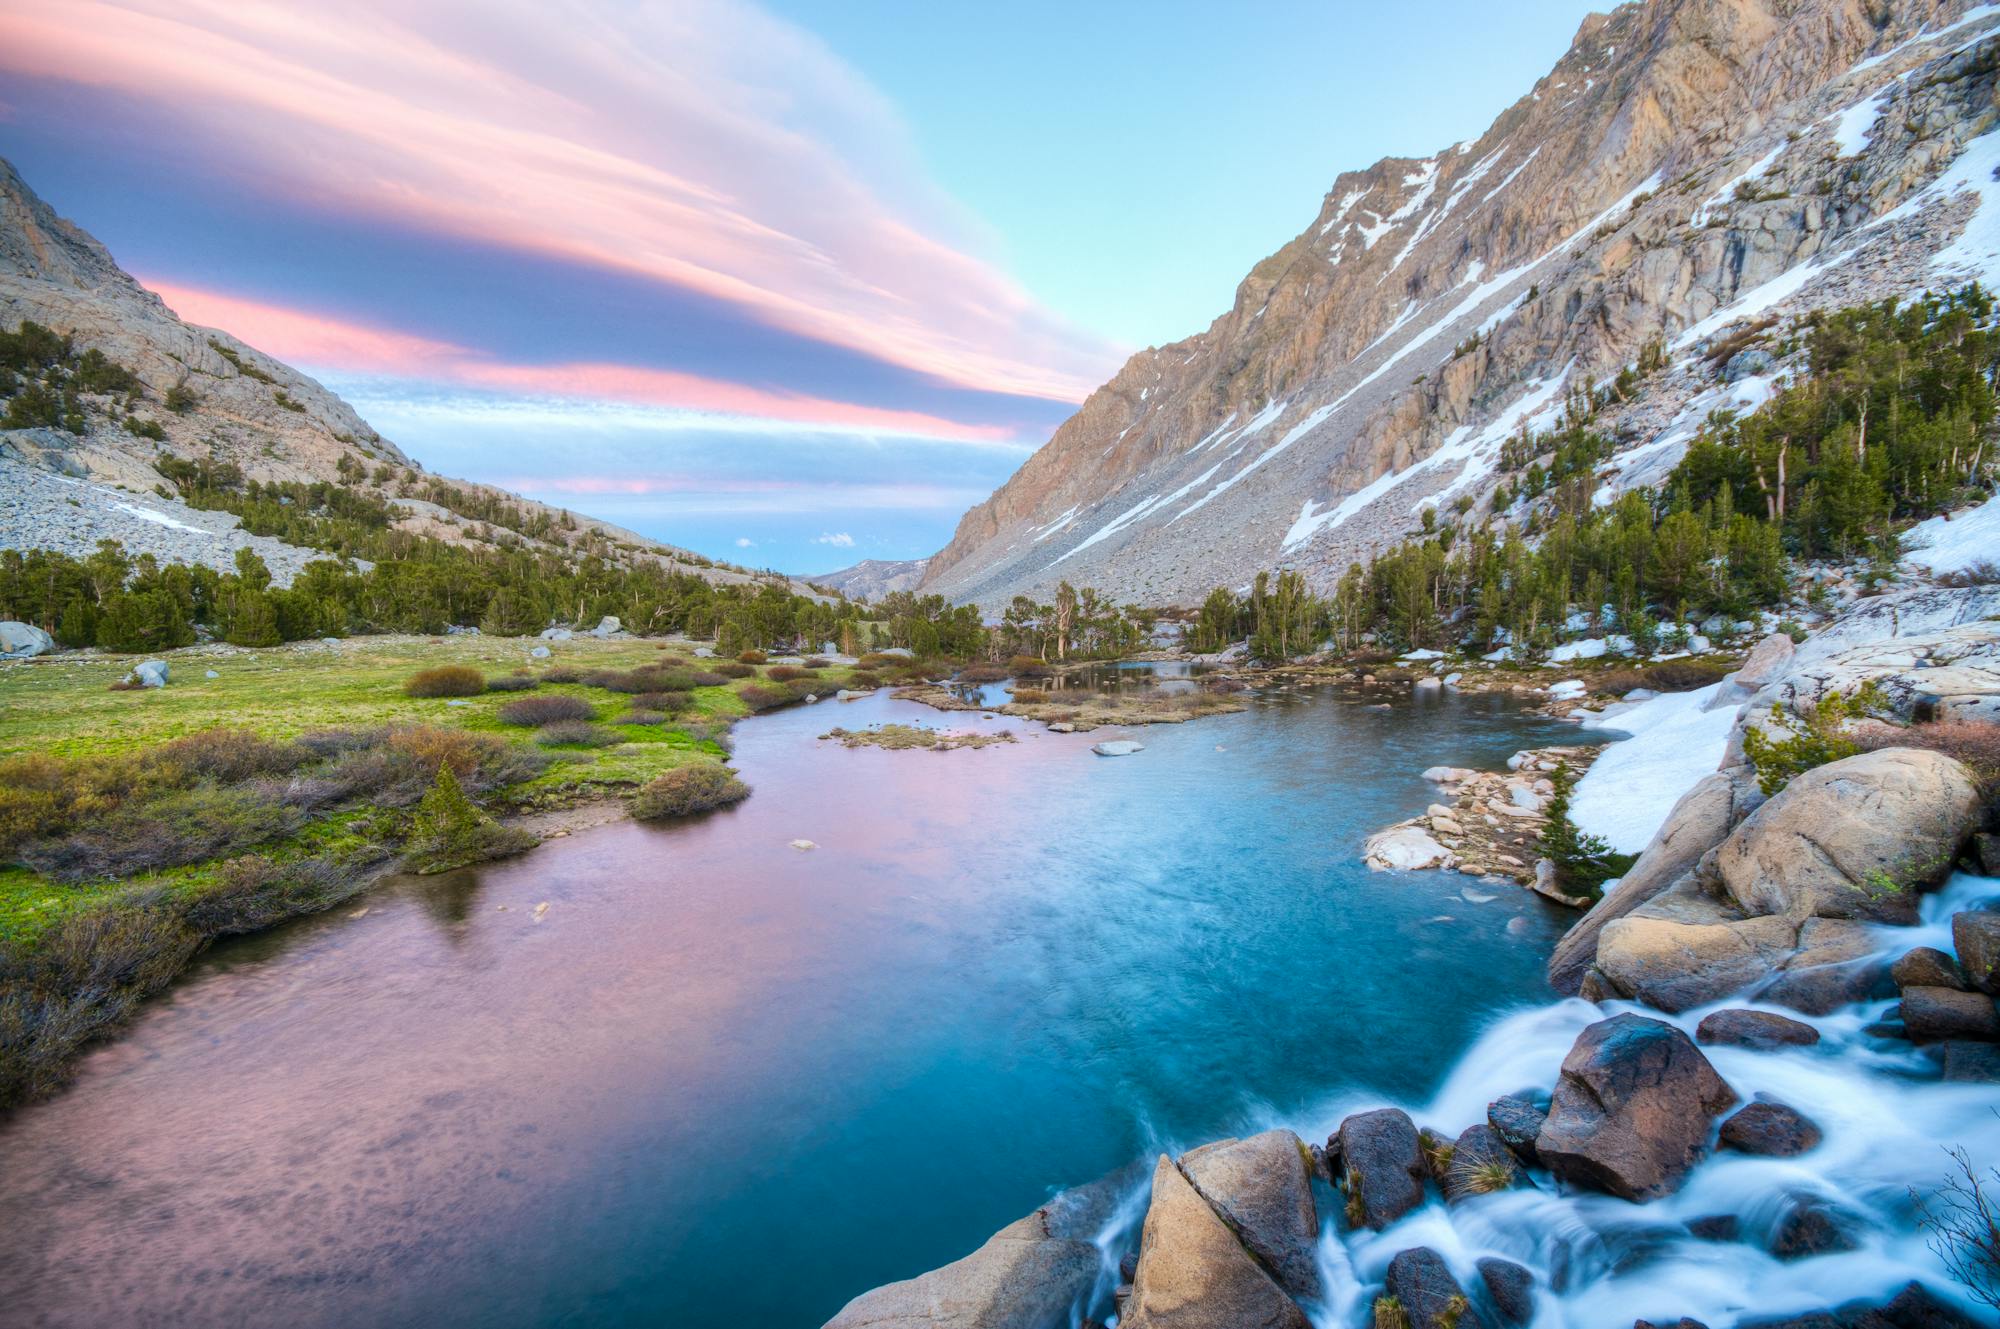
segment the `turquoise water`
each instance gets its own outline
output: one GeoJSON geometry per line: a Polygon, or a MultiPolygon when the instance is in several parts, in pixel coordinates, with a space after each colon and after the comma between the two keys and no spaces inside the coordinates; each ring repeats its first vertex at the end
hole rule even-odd
{"type": "Polygon", "coordinates": [[[1510,886],[1474,903],[1451,875],[1370,873],[1357,863],[1363,836],[1430,801],[1417,772],[1430,764],[1496,765],[1517,748],[1574,734],[1486,697],[1368,709],[1368,698],[1326,690],[1264,696],[1244,713],[1132,731],[1147,751],[1115,760],[1090,755],[1093,740],[876,698],[786,711],[739,726],[737,762],[757,794],[738,808],[686,826],[602,826],[484,870],[392,884],[352,909],[218,949],[123,1037],[89,1056],[75,1089],[0,1126],[0,1320],[49,1325],[814,1326],[865,1288],[955,1259],[1046,1197],[1171,1144],[1191,1144],[1361,1090],[1408,1101],[1428,1093],[1497,1013],[1542,998],[1541,962],[1566,917],[1510,886]],[[1017,744],[949,753],[839,749],[816,735],[886,721],[1018,730],[1017,744]]]}

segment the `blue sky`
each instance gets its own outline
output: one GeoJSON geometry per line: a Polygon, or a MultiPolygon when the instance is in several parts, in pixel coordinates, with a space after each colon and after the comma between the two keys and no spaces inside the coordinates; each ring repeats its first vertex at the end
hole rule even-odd
{"type": "Polygon", "coordinates": [[[253,10],[215,0],[78,0],[0,13],[0,154],[190,320],[216,325],[317,374],[430,469],[506,485],[726,559],[802,572],[930,553],[1131,350],[1197,332],[1227,306],[1240,276],[1309,221],[1336,174],[1386,155],[1420,156],[1479,132],[1559,57],[1588,7],[1578,3],[1359,5],[797,3],[358,3],[335,15],[299,0],[253,10]]]}

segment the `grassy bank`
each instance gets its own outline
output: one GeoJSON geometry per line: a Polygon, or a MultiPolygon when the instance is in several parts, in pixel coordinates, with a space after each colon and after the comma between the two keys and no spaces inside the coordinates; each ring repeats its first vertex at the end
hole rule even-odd
{"type": "MultiPolygon", "coordinates": [[[[132,659],[89,654],[0,663],[0,897],[0,1106],[49,1091],[74,1050],[172,979],[209,940],[334,906],[405,861],[443,866],[532,845],[533,838],[492,818],[630,797],[681,768],[699,768],[703,778],[632,800],[642,814],[687,812],[744,794],[723,769],[734,719],[873,677],[853,668],[810,661],[811,667],[695,658],[692,643],[586,639],[552,644],[550,658],[533,659],[531,639],[367,637],[266,648],[193,647],[166,655],[174,678],[166,689],[120,690],[132,659]]],[[[917,667],[888,659],[870,662],[889,674],[917,667]]]]}

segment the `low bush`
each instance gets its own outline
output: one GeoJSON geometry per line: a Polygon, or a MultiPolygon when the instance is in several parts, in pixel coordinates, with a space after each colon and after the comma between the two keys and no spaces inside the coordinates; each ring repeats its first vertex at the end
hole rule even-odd
{"type": "Polygon", "coordinates": [[[903,657],[889,655],[878,652],[871,652],[861,655],[857,662],[858,667],[865,669],[879,669],[903,663],[903,657]]]}
{"type": "Polygon", "coordinates": [[[740,652],[737,658],[737,662],[748,665],[761,665],[767,662],[768,657],[765,651],[751,649],[740,652]]]}
{"type": "Polygon", "coordinates": [[[1939,575],[1939,584],[1950,587],[1967,587],[2000,584],[2000,563],[1993,560],[1977,560],[1970,563],[1963,569],[1939,575]]]}
{"type": "Polygon", "coordinates": [[[655,710],[672,713],[688,709],[692,704],[692,694],[683,691],[641,693],[634,696],[629,703],[633,709],[655,710]]]}
{"type": "Polygon", "coordinates": [[[846,687],[856,690],[870,690],[881,686],[880,680],[874,673],[857,669],[849,676],[846,687]]]}
{"type": "Polygon", "coordinates": [[[68,883],[124,878],[204,861],[261,844],[296,830],[305,820],[300,810],[275,804],[248,789],[201,785],[123,804],[66,833],[31,841],[19,850],[19,861],[51,880],[68,883]]]}
{"type": "Polygon", "coordinates": [[[1972,771],[1989,797],[2000,792],[2000,724],[1959,719],[1934,721],[1903,726],[1871,720],[1855,726],[1851,737],[1861,751],[1871,751],[1891,747],[1921,748],[1939,752],[1961,761],[1972,771]]]}
{"type": "Polygon", "coordinates": [[[654,726],[663,725],[668,717],[663,711],[640,708],[629,710],[617,719],[617,723],[629,725],[654,726]]]}
{"type": "Polygon", "coordinates": [[[752,665],[735,662],[725,662],[716,665],[711,672],[716,676],[726,679],[737,679],[755,676],[757,671],[752,665]]]}
{"type": "Polygon", "coordinates": [[[770,688],[759,685],[747,685],[737,690],[737,696],[754,712],[760,712],[778,707],[794,701],[795,697],[788,691],[770,688]]]}
{"type": "Polygon", "coordinates": [[[789,683],[796,680],[817,678],[815,671],[796,666],[780,665],[771,667],[766,672],[767,677],[773,681],[789,683]]]}
{"type": "Polygon", "coordinates": [[[1664,662],[1648,666],[1645,670],[1645,685],[1661,692],[1685,691],[1707,686],[1718,681],[1730,671],[1728,666],[1718,662],[1689,659],[1664,662]]]}
{"type": "MultiPolygon", "coordinates": [[[[697,671],[689,677],[695,687],[713,687],[725,685],[732,677],[740,677],[746,675],[725,675],[718,669],[714,671],[697,671]]],[[[750,670],[742,665],[737,667],[745,669],[747,674],[754,674],[754,670],[750,670]]]]}
{"type": "Polygon", "coordinates": [[[827,669],[832,664],[827,659],[815,656],[808,658],[804,661],[804,667],[811,670],[827,669]]]}
{"type": "Polygon", "coordinates": [[[602,747],[612,745],[620,741],[614,733],[587,721],[577,720],[563,720],[541,726],[535,736],[535,743],[545,747],[572,746],[579,747],[602,747]]]}
{"type": "Polygon", "coordinates": [[[1029,678],[1046,676],[1051,672],[1049,666],[1039,657],[1027,655],[1015,655],[1008,660],[1007,669],[1009,674],[1015,677],[1029,678]]]}
{"type": "Polygon", "coordinates": [[[726,767],[706,761],[676,768],[654,778],[637,792],[631,802],[631,814],[642,821],[692,815],[741,801],[752,791],[726,767]]]}
{"type": "Polygon", "coordinates": [[[367,879],[361,867],[320,857],[279,863],[263,856],[244,856],[229,860],[218,869],[216,883],[190,903],[186,916],[189,924],[208,937],[254,932],[290,918],[318,912],[349,899],[363,888],[367,879]]]}
{"type": "Polygon", "coordinates": [[[476,669],[465,666],[443,666],[422,671],[408,679],[403,688],[405,695],[415,698],[469,697],[482,693],[486,687],[485,677],[476,669]]]}
{"type": "Polygon", "coordinates": [[[519,692],[532,690],[539,686],[541,680],[527,674],[512,674],[488,678],[485,689],[492,692],[519,692]]]}
{"type": "Polygon", "coordinates": [[[1012,676],[1011,672],[1007,667],[994,664],[974,664],[962,668],[956,676],[959,681],[978,684],[1000,682],[1012,676]]]}
{"type": "Polygon", "coordinates": [[[586,721],[594,717],[595,711],[591,704],[582,698],[561,694],[546,694],[525,697],[503,704],[495,714],[502,723],[524,726],[541,726],[564,721],[586,721]]]}
{"type": "Polygon", "coordinates": [[[541,676],[543,682],[551,684],[575,684],[582,680],[582,672],[573,666],[565,665],[557,665],[544,670],[541,676]]]}
{"type": "Polygon", "coordinates": [[[156,771],[166,771],[233,783],[257,777],[287,774],[316,758],[312,750],[296,742],[275,742],[248,730],[215,729],[197,732],[169,742],[147,752],[141,760],[156,771]]]}

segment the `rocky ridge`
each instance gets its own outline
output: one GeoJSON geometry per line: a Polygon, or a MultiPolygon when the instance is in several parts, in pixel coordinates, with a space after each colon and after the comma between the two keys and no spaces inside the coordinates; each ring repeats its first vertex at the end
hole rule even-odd
{"type": "Polygon", "coordinates": [[[1647,0],[1588,18],[1558,65],[1478,138],[1422,160],[1390,159],[1338,178],[1312,224],[1244,279],[1233,307],[1202,334],[1136,355],[991,498],[972,510],[926,571],[923,588],[995,608],[1017,592],[1045,598],[1061,578],[1139,603],[1185,605],[1272,566],[1297,566],[1323,591],[1353,559],[1409,534],[1421,507],[1468,497],[1484,513],[1502,443],[1526,425],[1549,423],[1572,388],[1614,376],[1658,340],[1671,360],[1603,423],[1622,446],[1602,475],[1613,486],[1664,474],[1712,404],[1753,405],[1769,374],[1723,382],[1726,366],[1702,358],[1733,325],[1780,312],[1881,297],[1994,269],[1990,170],[2000,152],[1995,136],[1994,10],[1950,1],[1873,7],[1852,0],[1647,0]]]}

